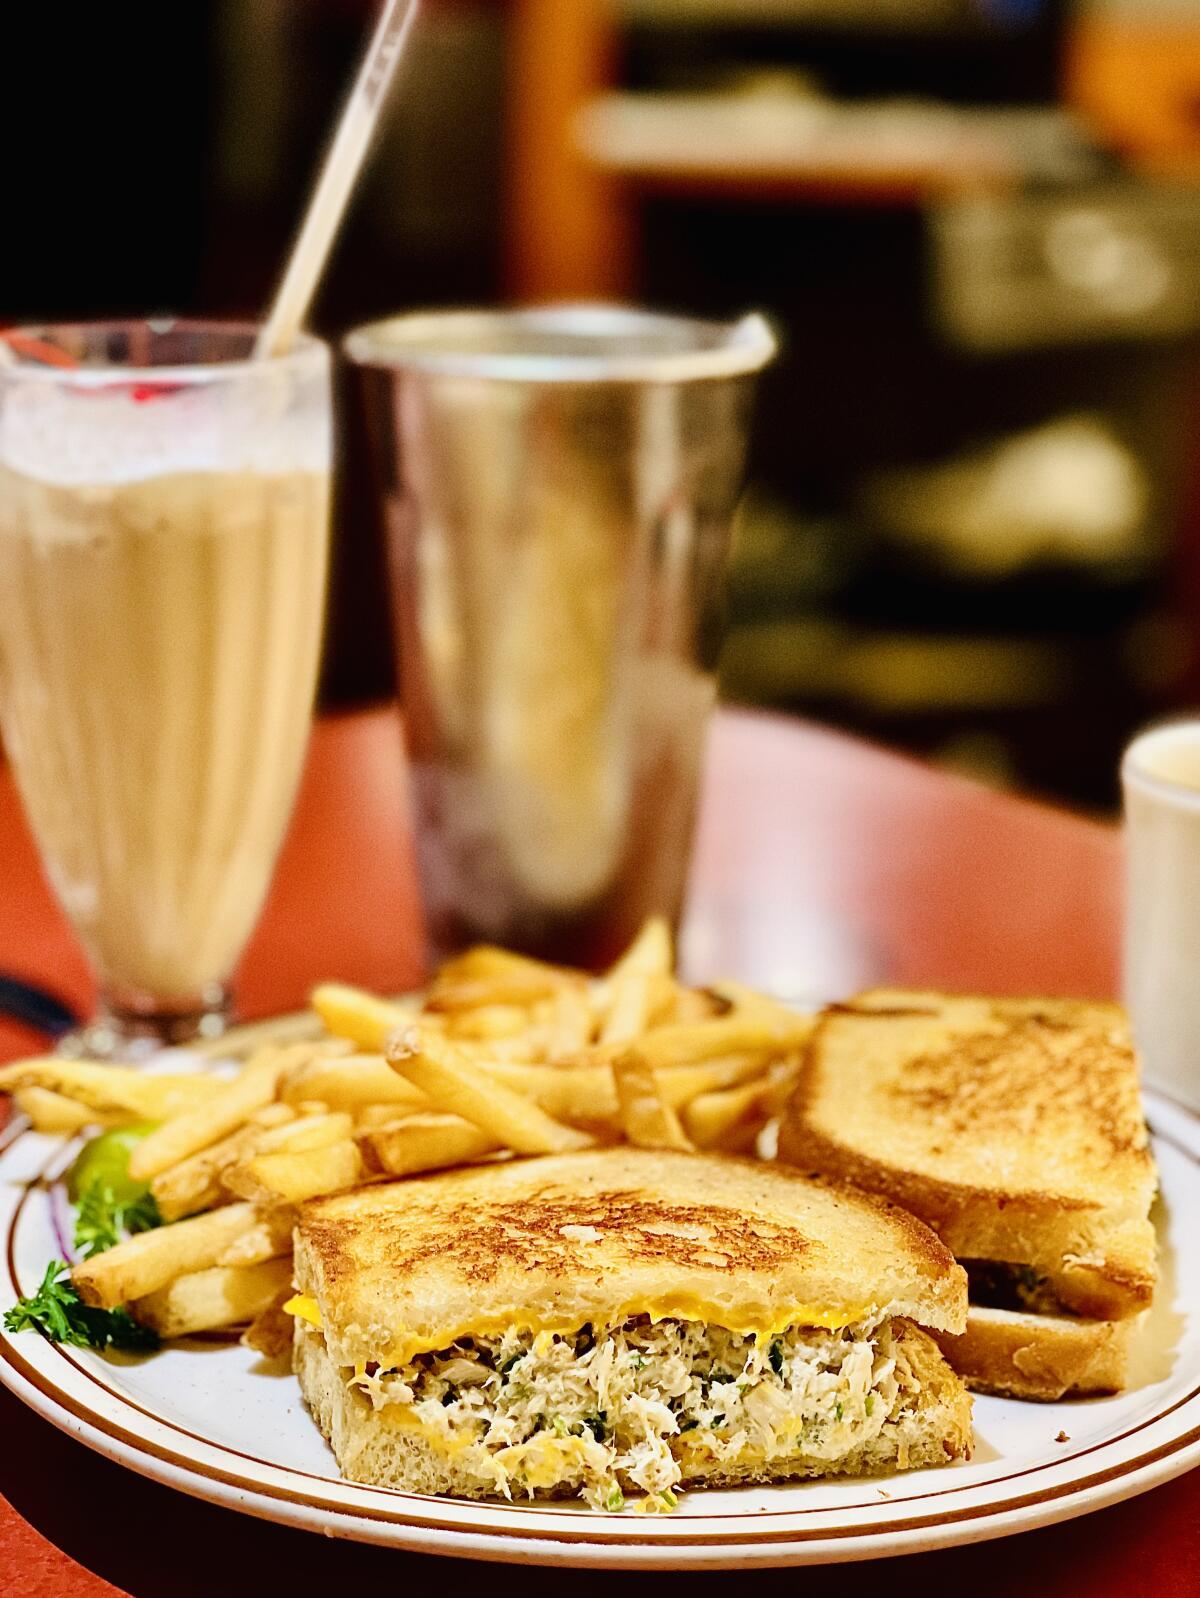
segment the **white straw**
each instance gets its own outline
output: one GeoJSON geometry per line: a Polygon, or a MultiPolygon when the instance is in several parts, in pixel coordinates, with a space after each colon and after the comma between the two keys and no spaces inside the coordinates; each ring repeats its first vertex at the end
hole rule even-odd
{"type": "Polygon", "coordinates": [[[286,353],[304,320],[372,136],[389,87],[417,11],[417,0],[387,0],[344,110],[270,314],[256,341],[255,354],[258,358],[286,353]]]}

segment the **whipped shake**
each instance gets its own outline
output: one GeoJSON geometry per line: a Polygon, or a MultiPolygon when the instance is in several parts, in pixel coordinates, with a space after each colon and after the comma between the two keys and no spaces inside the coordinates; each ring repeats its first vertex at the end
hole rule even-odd
{"type": "Polygon", "coordinates": [[[76,380],[0,370],[0,723],[10,761],[51,882],[92,958],[117,1025],[163,1016],[186,1028],[220,998],[259,913],[295,797],[310,725],[320,647],[328,549],[329,451],[326,351],[311,340],[289,371],[218,362],[195,386],[165,378],[87,390],[76,380]]]}

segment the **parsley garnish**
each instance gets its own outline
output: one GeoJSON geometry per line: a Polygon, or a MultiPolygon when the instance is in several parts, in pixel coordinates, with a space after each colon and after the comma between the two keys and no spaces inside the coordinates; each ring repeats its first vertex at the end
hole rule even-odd
{"type": "Polygon", "coordinates": [[[154,1195],[148,1191],[129,1201],[118,1199],[110,1185],[94,1182],[80,1195],[74,1237],[75,1245],[87,1260],[119,1243],[124,1236],[153,1229],[163,1223],[154,1195]]]}
{"type": "Polygon", "coordinates": [[[64,1261],[54,1261],[48,1266],[37,1293],[20,1301],[4,1314],[4,1326],[8,1331],[38,1330],[52,1342],[101,1349],[112,1348],[135,1351],[150,1351],[159,1347],[160,1340],[153,1330],[141,1324],[123,1307],[107,1310],[86,1305],[80,1299],[69,1279],[69,1267],[64,1261]]]}
{"type": "MultiPolygon", "coordinates": [[[[20,1301],[3,1315],[7,1331],[38,1330],[52,1342],[85,1347],[149,1351],[160,1346],[157,1334],[137,1321],[127,1308],[101,1309],[83,1303],[71,1282],[69,1265],[57,1259],[48,1266],[37,1292],[20,1301]]],[[[88,1164],[92,1178],[78,1194],[74,1243],[85,1260],[116,1246],[124,1238],[162,1225],[162,1218],[150,1188],[115,1185],[96,1170],[97,1150],[109,1149],[103,1169],[113,1170],[112,1142],[119,1134],[109,1133],[87,1145],[73,1172],[81,1175],[88,1164]]],[[[129,1149],[122,1147],[121,1171],[127,1163],[129,1149]]]]}

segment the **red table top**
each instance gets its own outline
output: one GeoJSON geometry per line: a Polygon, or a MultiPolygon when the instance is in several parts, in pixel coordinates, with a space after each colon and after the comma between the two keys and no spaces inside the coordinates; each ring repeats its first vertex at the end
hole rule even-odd
{"type": "MultiPolygon", "coordinates": [[[[733,974],[798,997],[832,995],[881,981],[1015,992],[1111,994],[1116,982],[1119,896],[1119,842],[1111,829],[963,782],[832,733],[769,716],[727,711],[717,718],[710,750],[684,953],[695,976],[733,974]]],[[[32,1598],[123,1593],[149,1598],[268,1590],[299,1595],[408,1582],[529,1594],[562,1590],[562,1573],[506,1566],[478,1567],[329,1540],[242,1517],[143,1480],[83,1448],[0,1391],[0,1593],[32,1598]]],[[[391,710],[325,720],[317,729],[296,814],[264,917],[244,964],[239,994],[248,1015],[295,1008],[317,978],[339,978],[393,991],[416,983],[422,976],[418,912],[403,817],[404,783],[399,727],[391,710]]],[[[1200,1473],[1093,1516],[1015,1538],[882,1564],[754,1574],[755,1593],[867,1594],[882,1582],[966,1586],[976,1595],[1022,1591],[1059,1595],[1200,1595],[1200,1473]]],[[[26,976],[85,1006],[92,992],[86,968],[44,883],[7,774],[0,775],[0,970],[26,976]]],[[[732,1585],[731,1575],[647,1575],[657,1593],[732,1585]]],[[[597,1592],[612,1576],[571,1573],[570,1588],[597,1592]]],[[[12,1028],[0,1031],[0,1053],[28,1048],[31,1039],[12,1028]]],[[[623,1591],[643,1578],[622,1572],[623,1591]]]]}

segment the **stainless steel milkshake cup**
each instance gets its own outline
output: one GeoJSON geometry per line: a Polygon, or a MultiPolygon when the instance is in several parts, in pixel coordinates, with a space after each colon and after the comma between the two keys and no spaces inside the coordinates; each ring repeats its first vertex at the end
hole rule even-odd
{"type": "Polygon", "coordinates": [[[743,471],[755,377],[776,347],[761,316],[720,324],[606,306],[558,306],[505,312],[457,311],[402,315],[352,332],[345,347],[359,367],[386,519],[417,850],[432,955],[436,958],[480,939],[594,968],[609,960],[652,912],[677,922],[685,884],[706,721],[714,698],[725,567],[743,471]]]}

